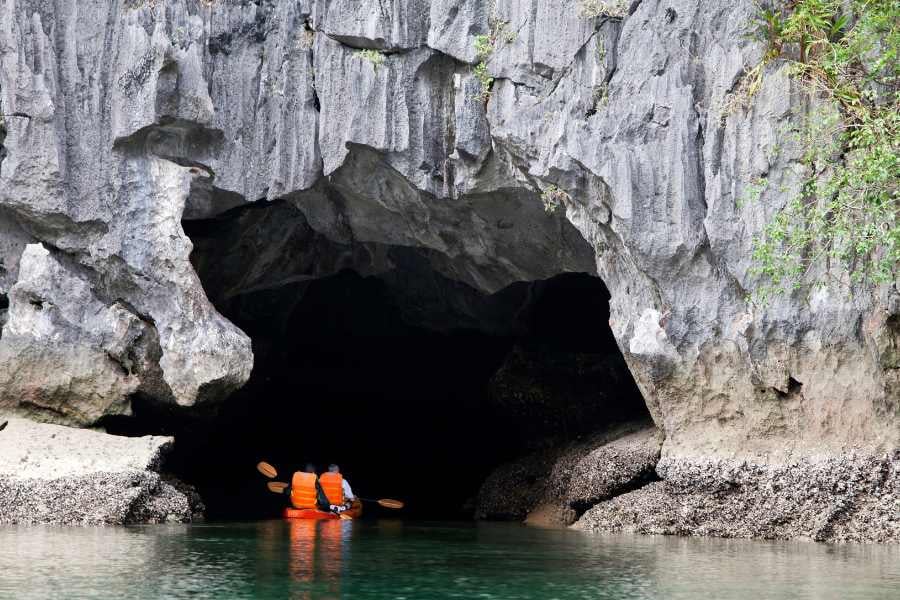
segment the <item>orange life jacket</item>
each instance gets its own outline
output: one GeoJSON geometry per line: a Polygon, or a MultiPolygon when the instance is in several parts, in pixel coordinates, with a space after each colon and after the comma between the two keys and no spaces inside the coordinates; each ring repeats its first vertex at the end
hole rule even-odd
{"type": "Polygon", "coordinates": [[[326,472],[319,476],[319,481],[331,505],[342,505],[344,502],[343,487],[343,476],[339,473],[326,472]]]}
{"type": "Polygon", "coordinates": [[[313,509],[317,508],[316,501],[316,475],[312,473],[298,472],[294,472],[291,485],[291,502],[294,507],[298,509],[313,509]]]}

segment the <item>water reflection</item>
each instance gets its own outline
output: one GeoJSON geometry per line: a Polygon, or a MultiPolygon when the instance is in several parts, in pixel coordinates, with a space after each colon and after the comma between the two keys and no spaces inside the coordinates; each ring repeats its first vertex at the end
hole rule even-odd
{"type": "Polygon", "coordinates": [[[412,524],[399,521],[371,522],[281,520],[244,524],[92,528],[0,527],[0,598],[34,599],[57,598],[195,598],[331,600],[482,598],[505,600],[556,598],[560,600],[601,598],[685,600],[706,597],[721,599],[896,600],[900,597],[900,546],[865,546],[663,537],[607,536],[568,531],[536,530],[512,524],[412,524]]]}
{"type": "Polygon", "coordinates": [[[300,600],[312,600],[314,591],[320,593],[315,597],[324,600],[341,598],[341,582],[344,564],[347,560],[349,551],[349,541],[352,534],[352,523],[347,521],[291,519],[287,523],[290,542],[288,552],[289,557],[288,570],[292,582],[301,584],[298,589],[293,590],[291,597],[300,600]]]}

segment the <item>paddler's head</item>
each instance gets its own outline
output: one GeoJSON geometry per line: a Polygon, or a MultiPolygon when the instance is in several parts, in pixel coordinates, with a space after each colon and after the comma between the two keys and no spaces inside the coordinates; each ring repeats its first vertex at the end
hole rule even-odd
{"type": "Polygon", "coordinates": [[[316,469],[315,465],[311,463],[307,463],[303,470],[304,472],[309,473],[316,473],[316,469]]]}
{"type": "Polygon", "coordinates": [[[340,471],[339,466],[336,464],[330,464],[328,467],[328,471],[332,473],[339,473],[340,471]]]}

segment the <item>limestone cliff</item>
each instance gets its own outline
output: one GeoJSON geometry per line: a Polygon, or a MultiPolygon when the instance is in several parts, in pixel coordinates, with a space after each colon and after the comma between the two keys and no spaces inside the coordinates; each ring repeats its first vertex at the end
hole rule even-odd
{"type": "MultiPolygon", "coordinates": [[[[243,286],[265,288],[350,267],[373,274],[392,267],[387,247],[406,247],[443,276],[485,292],[567,271],[594,271],[612,293],[610,324],[664,439],[662,461],[756,460],[781,462],[858,450],[875,455],[900,446],[900,297],[896,285],[850,290],[837,283],[756,306],[746,299],[757,282],[749,267],[751,241],[800,183],[791,166],[799,151],[782,134],[801,119],[810,100],[776,67],[747,107],[730,102],[746,70],[758,62],[764,49],[744,35],[755,4],[749,0],[635,0],[622,18],[585,17],[572,0],[394,0],[386,3],[337,0],[57,0],[5,0],[0,7],[0,113],[7,115],[0,167],[0,296],[9,309],[0,306],[0,405],[39,418],[83,426],[129,410],[128,397],[138,392],[179,406],[215,402],[246,382],[253,363],[249,337],[215,311],[189,261],[191,245],[180,222],[216,215],[233,207],[279,199],[294,209],[311,236],[348,249],[339,258],[296,268],[270,260],[289,251],[284,238],[272,238],[268,262],[247,265],[243,286]],[[752,181],[764,175],[772,182],[760,202],[741,203],[752,181]],[[488,95],[475,71],[481,61],[493,82],[488,95]],[[489,41],[488,52],[476,52],[476,39],[489,41]]],[[[824,278],[825,264],[809,280],[824,278]]]]}

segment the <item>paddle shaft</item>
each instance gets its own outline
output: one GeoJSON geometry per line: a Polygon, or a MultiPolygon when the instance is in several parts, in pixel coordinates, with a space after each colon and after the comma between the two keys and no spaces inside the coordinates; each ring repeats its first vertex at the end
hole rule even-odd
{"type": "Polygon", "coordinates": [[[372,502],[376,503],[383,507],[387,508],[396,509],[400,509],[404,507],[404,503],[400,501],[391,499],[376,499],[357,497],[360,501],[372,502]]]}

